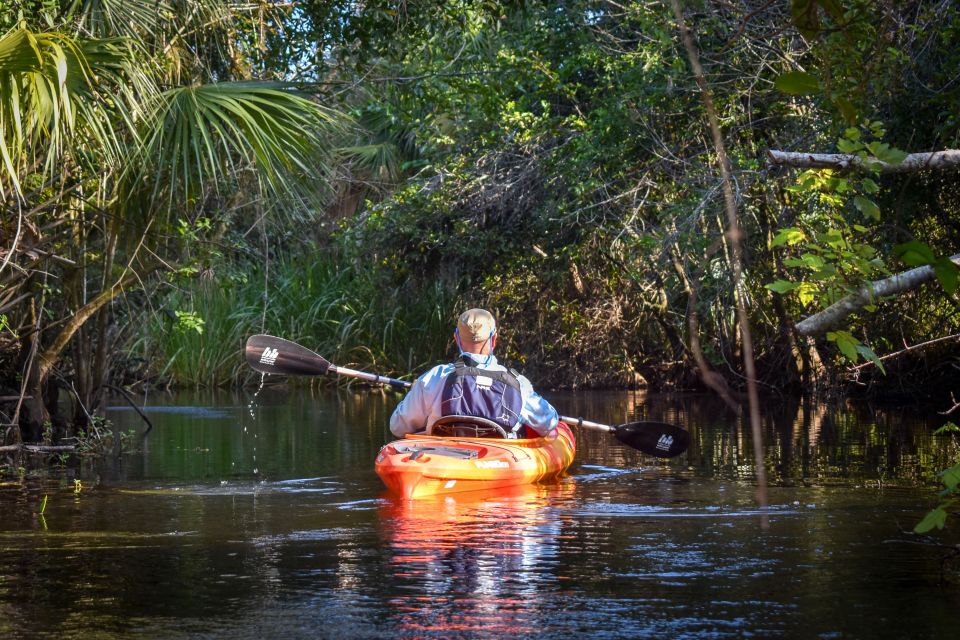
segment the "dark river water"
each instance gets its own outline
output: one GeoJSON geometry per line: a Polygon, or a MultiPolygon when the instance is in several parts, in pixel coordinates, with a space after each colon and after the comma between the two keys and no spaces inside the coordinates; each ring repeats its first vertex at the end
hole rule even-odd
{"type": "MultiPolygon", "coordinates": [[[[773,399],[764,401],[765,460],[770,483],[768,509],[757,509],[750,428],[710,397],[628,394],[548,394],[562,413],[610,423],[647,419],[678,423],[691,430],[692,448],[680,458],[663,461],[648,457],[598,432],[579,432],[577,457],[568,477],[551,485],[404,503],[387,495],[371,468],[378,448],[390,439],[385,423],[398,397],[379,393],[277,388],[258,392],[160,395],[144,398],[153,427],[132,455],[67,467],[52,479],[8,472],[0,478],[0,638],[653,638],[955,638],[960,631],[959,565],[947,546],[960,543],[960,517],[931,538],[909,532],[936,500],[936,473],[960,458],[956,441],[931,433],[946,420],[932,411],[829,407],[773,399]]],[[[108,416],[122,429],[144,430],[136,413],[119,401],[108,416]]]]}

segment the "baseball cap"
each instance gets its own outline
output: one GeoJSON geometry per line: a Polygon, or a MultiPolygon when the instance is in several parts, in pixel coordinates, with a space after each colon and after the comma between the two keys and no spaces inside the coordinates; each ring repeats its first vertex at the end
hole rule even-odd
{"type": "Polygon", "coordinates": [[[468,310],[461,314],[458,320],[458,331],[462,340],[466,340],[475,343],[481,343],[491,338],[496,332],[496,323],[494,317],[490,312],[483,309],[475,308],[468,310]]]}

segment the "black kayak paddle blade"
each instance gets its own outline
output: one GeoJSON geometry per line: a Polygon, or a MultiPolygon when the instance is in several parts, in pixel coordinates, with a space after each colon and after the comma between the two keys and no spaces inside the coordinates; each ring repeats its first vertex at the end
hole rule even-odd
{"type": "Polygon", "coordinates": [[[690,438],[688,431],[668,423],[656,422],[635,422],[617,426],[613,431],[614,436],[621,442],[650,455],[663,458],[670,458],[681,454],[689,448],[690,438]]]}
{"type": "Polygon", "coordinates": [[[331,367],[331,363],[312,351],[293,342],[273,336],[260,334],[252,336],[247,340],[245,350],[245,357],[249,366],[262,373],[282,375],[303,375],[312,376],[325,375],[331,367]]]}

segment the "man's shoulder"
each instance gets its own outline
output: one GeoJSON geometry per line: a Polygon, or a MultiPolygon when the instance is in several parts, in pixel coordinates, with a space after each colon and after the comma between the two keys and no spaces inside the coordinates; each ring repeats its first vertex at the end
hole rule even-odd
{"type": "Polygon", "coordinates": [[[428,384],[432,381],[446,376],[450,372],[454,370],[454,363],[442,363],[434,366],[420,376],[419,379],[423,384],[428,384]]]}

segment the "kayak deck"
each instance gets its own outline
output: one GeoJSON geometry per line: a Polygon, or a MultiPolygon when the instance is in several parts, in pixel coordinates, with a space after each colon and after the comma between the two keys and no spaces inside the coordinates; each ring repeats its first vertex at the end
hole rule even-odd
{"type": "Polygon", "coordinates": [[[376,456],[375,470],[389,490],[407,499],[530,484],[559,477],[573,462],[576,445],[572,431],[566,424],[560,423],[554,436],[512,440],[499,438],[445,437],[422,434],[412,434],[384,446],[376,456]]]}

